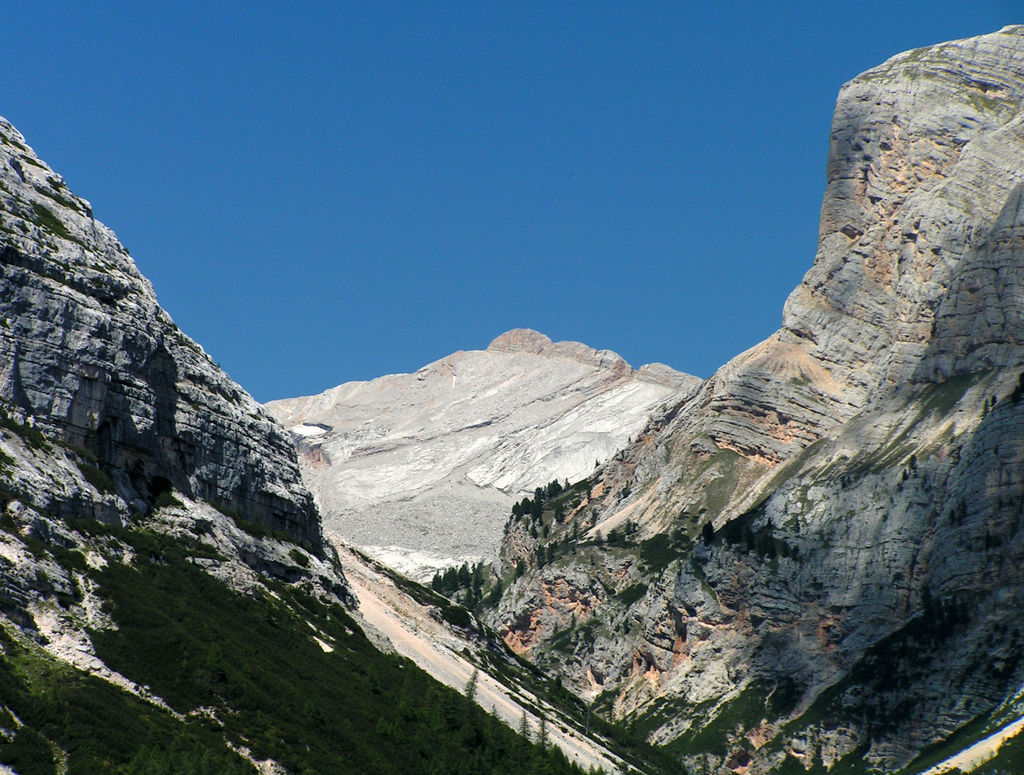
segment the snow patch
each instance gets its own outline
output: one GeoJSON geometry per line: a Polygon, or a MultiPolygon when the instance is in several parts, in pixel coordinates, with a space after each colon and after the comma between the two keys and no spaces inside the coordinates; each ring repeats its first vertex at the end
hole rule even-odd
{"type": "Polygon", "coordinates": [[[420,582],[429,582],[436,572],[452,567],[457,567],[465,563],[472,565],[482,560],[481,556],[467,556],[455,557],[438,555],[394,545],[386,546],[376,546],[371,545],[359,547],[365,554],[406,576],[420,582]]]}
{"type": "Polygon", "coordinates": [[[301,424],[288,429],[290,432],[303,437],[313,437],[323,435],[327,433],[328,429],[319,425],[301,424]]]}

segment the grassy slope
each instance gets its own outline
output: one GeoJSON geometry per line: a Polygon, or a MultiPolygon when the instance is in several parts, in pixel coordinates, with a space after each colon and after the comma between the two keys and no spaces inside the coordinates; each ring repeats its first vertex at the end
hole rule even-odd
{"type": "Polygon", "coordinates": [[[105,569],[85,571],[97,584],[119,629],[93,632],[97,653],[109,666],[164,697],[178,717],[46,656],[39,648],[4,636],[0,672],[0,701],[22,724],[0,709],[0,727],[15,733],[0,748],[0,761],[16,766],[21,775],[56,772],[55,757],[68,756],[69,773],[252,772],[252,767],[227,746],[247,747],[257,759],[274,758],[293,773],[577,773],[558,752],[528,744],[461,695],[438,684],[407,661],[377,652],[341,606],[327,606],[283,583],[255,598],[238,595],[190,563],[183,546],[166,537],[139,531],[123,531],[117,536],[134,547],[137,559],[130,565],[111,562],[105,569]],[[334,650],[326,652],[313,637],[314,633],[334,650]]]}

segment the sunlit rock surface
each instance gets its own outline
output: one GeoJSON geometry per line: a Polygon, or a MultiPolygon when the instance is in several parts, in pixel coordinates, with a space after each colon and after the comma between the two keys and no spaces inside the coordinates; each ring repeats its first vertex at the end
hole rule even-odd
{"type": "Polygon", "coordinates": [[[555,343],[537,332],[519,329],[497,337],[485,351],[460,351],[409,374],[390,375],[367,382],[346,383],[316,396],[275,401],[266,406],[295,437],[307,481],[323,513],[326,532],[355,543],[411,573],[421,575],[449,563],[494,555],[511,503],[554,479],[575,481],[586,476],[641,431],[658,408],[692,392],[699,380],[659,364],[633,369],[617,354],[572,342],[555,343]]]}
{"type": "Polygon", "coordinates": [[[82,451],[114,484],[117,497],[93,507],[50,492],[53,510],[82,516],[81,510],[95,508],[97,516],[123,519],[149,510],[158,494],[173,488],[190,497],[205,501],[320,550],[321,532],[313,501],[303,485],[291,443],[269,415],[176,326],[158,304],[153,289],[111,231],[94,219],[90,203],[72,194],[61,177],[38,158],[15,128],[0,118],[0,398],[6,403],[5,411],[82,451]]]}
{"type": "Polygon", "coordinates": [[[1024,26],[1013,26],[997,33],[903,53],[843,86],[835,109],[817,254],[813,266],[786,302],[781,330],[725,365],[593,476],[587,492],[564,525],[546,536],[527,520],[512,520],[502,546],[502,574],[510,586],[488,616],[513,648],[566,679],[608,713],[637,719],[653,740],[672,743],[695,773],[766,772],[785,765],[791,773],[845,759],[852,771],[893,771],[974,720],[976,737],[1020,715],[1024,641],[1024,531],[1024,212],[1024,26]],[[529,570],[513,581],[519,561],[529,570]]]}

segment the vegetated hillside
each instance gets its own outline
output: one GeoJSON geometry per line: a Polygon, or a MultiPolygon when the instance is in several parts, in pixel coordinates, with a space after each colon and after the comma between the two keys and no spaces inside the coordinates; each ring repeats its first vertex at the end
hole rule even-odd
{"type": "Polygon", "coordinates": [[[680,772],[677,764],[657,750],[589,712],[587,706],[557,680],[512,653],[494,631],[486,627],[464,607],[383,565],[343,548],[338,553],[349,581],[360,600],[359,612],[366,622],[390,639],[397,653],[408,657],[436,679],[456,689],[471,692],[481,707],[520,731],[559,747],[571,762],[610,773],[627,771],[635,775],[680,772]]]}
{"type": "Polygon", "coordinates": [[[617,354],[572,342],[555,342],[536,332],[519,328],[497,337],[485,351],[459,351],[410,374],[389,375],[367,382],[346,383],[315,396],[270,402],[266,407],[289,429],[298,444],[304,476],[323,514],[327,535],[359,545],[364,551],[416,578],[429,578],[436,568],[495,556],[501,536],[502,516],[516,499],[552,478],[582,478],[628,442],[662,404],[691,393],[700,380],[655,363],[634,370],[617,354]]]}
{"type": "Polygon", "coordinates": [[[14,128],[0,120],[0,608],[0,770],[26,775],[49,773],[450,773],[579,772],[556,750],[526,741],[459,693],[438,684],[408,661],[382,653],[365,636],[336,556],[322,541],[319,519],[283,430],[174,326],[112,233],[92,218],[91,209],[37,158],[14,128]]]}
{"type": "MultiPolygon", "coordinates": [[[[32,617],[0,627],[0,727],[0,760],[21,774],[67,772],[181,773],[282,772],[394,773],[583,772],[567,763],[559,751],[529,743],[458,692],[443,687],[406,660],[381,653],[364,635],[347,609],[315,584],[320,570],[314,557],[300,555],[281,577],[248,573],[221,553],[231,529],[227,519],[193,519],[195,504],[165,507],[145,523],[125,530],[89,520],[60,522],[61,546],[21,535],[8,524],[0,535],[5,555],[15,554],[14,575],[35,568],[35,587],[26,606],[6,598],[5,614],[32,617]],[[210,571],[228,567],[235,583],[245,575],[244,587],[226,582],[210,571]]],[[[234,548],[267,553],[278,549],[282,568],[295,546],[242,535],[234,548]]]]}
{"type": "Polygon", "coordinates": [[[515,649],[595,703],[594,707],[668,750],[696,772],[919,772],[1013,720],[1024,710],[1024,530],[1024,112],[1024,26],[901,54],[842,87],[834,116],[817,256],[814,265],[786,303],[781,331],[725,365],[690,397],[655,419],[632,444],[569,493],[542,493],[542,504],[519,508],[507,524],[500,566],[502,589],[479,585],[484,615],[515,649]]]}

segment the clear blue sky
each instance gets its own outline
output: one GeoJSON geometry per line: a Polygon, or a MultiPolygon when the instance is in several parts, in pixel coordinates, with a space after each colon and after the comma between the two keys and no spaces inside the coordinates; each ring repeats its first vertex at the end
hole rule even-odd
{"type": "Polygon", "coordinates": [[[635,365],[657,360],[702,376],[777,329],[784,299],[813,261],[831,112],[840,84],[901,50],[991,31],[1024,18],[1016,2],[696,3],[682,2],[226,2],[126,3],[32,1],[4,9],[0,111],[119,235],[175,320],[259,400],[313,393],[342,382],[417,368],[456,349],[482,348],[500,332],[519,326],[617,351],[635,365]]]}

